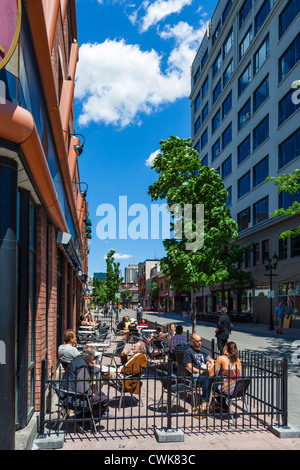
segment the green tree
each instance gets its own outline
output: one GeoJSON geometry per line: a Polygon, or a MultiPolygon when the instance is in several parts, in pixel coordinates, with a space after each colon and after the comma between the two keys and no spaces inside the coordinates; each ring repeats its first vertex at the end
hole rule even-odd
{"type": "MultiPolygon", "coordinates": [[[[300,202],[299,198],[300,192],[300,169],[296,169],[292,174],[285,174],[278,177],[273,177],[269,176],[266,180],[266,182],[273,180],[275,185],[278,187],[278,193],[280,194],[284,192],[292,195],[293,196],[298,196],[291,206],[290,205],[287,209],[281,208],[272,212],[271,217],[276,218],[282,216],[295,216],[300,215],[300,202]]],[[[292,230],[285,230],[280,234],[279,238],[283,240],[289,236],[294,237],[300,236],[300,225],[292,230]]]]}
{"type": "Polygon", "coordinates": [[[159,296],[159,288],[157,283],[155,282],[153,282],[151,292],[151,298],[154,302],[156,305],[156,302],[159,296]]]}
{"type": "Polygon", "coordinates": [[[106,281],[108,300],[110,302],[115,303],[117,299],[115,295],[119,292],[119,286],[123,279],[122,277],[119,277],[119,271],[120,263],[114,261],[114,257],[115,251],[111,249],[107,255],[106,262],[106,281]]]}
{"type": "Polygon", "coordinates": [[[127,287],[125,292],[127,304],[127,308],[129,304],[130,303],[131,303],[133,295],[132,294],[130,291],[129,287],[127,287]]]}
{"type": "Polygon", "coordinates": [[[106,280],[100,280],[96,278],[94,278],[92,284],[94,288],[94,290],[93,294],[95,298],[96,303],[101,305],[105,304],[109,301],[108,296],[108,292],[106,282],[106,280]]]}
{"type": "MultiPolygon", "coordinates": [[[[203,239],[203,249],[187,249],[187,242],[191,242],[182,229],[183,234],[181,239],[173,238],[164,240],[163,244],[167,255],[161,259],[161,267],[166,276],[170,276],[170,283],[174,289],[179,290],[189,289],[192,295],[193,324],[192,328],[194,333],[196,326],[196,291],[202,287],[222,283],[229,275],[228,267],[222,256],[222,248],[238,236],[236,222],[232,219],[226,205],[228,193],[218,173],[213,169],[202,165],[198,152],[192,148],[192,139],[182,139],[171,136],[168,140],[160,142],[160,152],[154,160],[152,167],[159,176],[157,180],[149,187],[148,192],[153,200],[166,200],[169,207],[177,203],[183,211],[185,204],[191,204],[193,211],[192,231],[197,234],[196,205],[204,204],[203,239]]],[[[171,225],[171,233],[178,228],[172,220],[171,225]]],[[[181,222],[184,223],[185,216],[182,210],[181,222]]]]}

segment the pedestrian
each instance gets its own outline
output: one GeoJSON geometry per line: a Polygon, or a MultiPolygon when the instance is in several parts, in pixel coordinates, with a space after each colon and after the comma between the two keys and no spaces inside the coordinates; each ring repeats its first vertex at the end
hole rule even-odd
{"type": "Polygon", "coordinates": [[[217,323],[217,327],[215,331],[215,335],[217,339],[217,345],[221,355],[222,353],[223,355],[223,350],[228,340],[230,332],[231,332],[231,322],[230,318],[227,313],[228,311],[226,307],[222,307],[220,311],[220,316],[217,323]]]}
{"type": "Polygon", "coordinates": [[[137,324],[140,324],[142,320],[143,314],[143,308],[139,302],[138,305],[136,308],[136,312],[137,324]]]}
{"type": "Polygon", "coordinates": [[[283,335],[282,329],[284,316],[285,308],[282,304],[281,300],[278,305],[275,309],[275,313],[274,320],[276,322],[277,326],[277,334],[279,334],[283,335]]]}
{"type": "Polygon", "coordinates": [[[162,305],[159,305],[158,312],[159,316],[162,317],[163,315],[163,310],[161,306],[162,305]]]}

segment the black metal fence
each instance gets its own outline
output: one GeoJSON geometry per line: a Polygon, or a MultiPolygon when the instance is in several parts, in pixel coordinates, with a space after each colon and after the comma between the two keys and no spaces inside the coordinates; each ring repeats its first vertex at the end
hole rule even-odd
{"type": "MultiPolygon", "coordinates": [[[[191,432],[208,431],[219,431],[223,429],[252,429],[275,424],[287,426],[287,361],[270,360],[256,354],[241,352],[240,357],[242,367],[240,377],[235,380],[234,389],[231,396],[221,391],[227,379],[216,375],[209,377],[204,375],[201,383],[185,369],[164,356],[148,362],[148,366],[136,376],[123,379],[115,375],[115,369],[109,366],[105,373],[94,375],[89,383],[90,397],[83,397],[79,391],[80,381],[73,384],[64,382],[61,367],[56,370],[48,370],[46,360],[42,363],[41,404],[38,435],[43,436],[49,434],[63,432],[87,432],[98,433],[140,430],[146,430],[179,428],[191,432]],[[103,405],[101,401],[94,405],[92,392],[103,392],[109,405],[108,413],[103,416],[103,405]],[[204,384],[208,392],[208,405],[200,407],[204,384]],[[125,391],[125,382],[136,385],[129,392],[125,391]]],[[[205,341],[204,347],[210,350],[212,356],[215,355],[214,342],[205,341]]],[[[81,380],[87,382],[85,377],[81,380]]]]}

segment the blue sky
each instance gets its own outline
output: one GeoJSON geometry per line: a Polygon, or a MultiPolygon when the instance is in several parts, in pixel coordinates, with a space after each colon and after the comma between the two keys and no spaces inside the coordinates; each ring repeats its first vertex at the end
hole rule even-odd
{"type": "MultiPolygon", "coordinates": [[[[84,135],[86,140],[84,151],[79,158],[80,180],[88,184],[89,215],[93,224],[92,238],[90,242],[89,275],[106,270],[105,256],[110,249],[114,249],[123,274],[126,266],[131,263],[138,263],[146,259],[161,258],[164,254],[162,239],[152,240],[150,230],[151,197],[147,195],[148,188],[158,177],[149,165],[149,159],[159,148],[159,141],[174,135],[184,138],[191,136],[190,102],[188,98],[190,91],[190,67],[206,28],[206,23],[210,19],[217,4],[217,0],[199,2],[195,0],[156,0],[133,2],[118,0],[76,0],[78,37],[80,48],[75,90],[75,131],[84,135]],[[119,239],[118,224],[115,239],[99,239],[99,228],[106,215],[97,215],[97,208],[103,204],[112,204],[119,218],[119,196],[127,196],[128,209],[132,204],[142,204],[147,208],[149,215],[149,226],[148,239],[119,239]]],[[[129,215],[128,224],[137,218],[129,215]]]]}

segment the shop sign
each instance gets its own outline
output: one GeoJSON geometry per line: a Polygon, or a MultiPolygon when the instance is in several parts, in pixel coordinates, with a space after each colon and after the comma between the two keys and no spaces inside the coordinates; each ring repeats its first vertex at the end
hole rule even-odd
{"type": "Polygon", "coordinates": [[[0,69],[2,69],[8,62],[12,56],[18,42],[20,32],[21,24],[21,0],[0,0],[0,69]]]}

